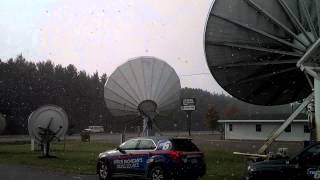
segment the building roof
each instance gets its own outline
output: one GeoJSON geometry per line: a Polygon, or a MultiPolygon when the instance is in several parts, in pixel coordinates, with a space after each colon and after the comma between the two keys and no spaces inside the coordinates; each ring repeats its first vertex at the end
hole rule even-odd
{"type": "MultiPolygon", "coordinates": [[[[219,123],[282,123],[286,120],[218,120],[219,123]]],[[[306,119],[296,119],[298,120],[293,120],[293,122],[308,122],[308,120],[306,119]]]]}

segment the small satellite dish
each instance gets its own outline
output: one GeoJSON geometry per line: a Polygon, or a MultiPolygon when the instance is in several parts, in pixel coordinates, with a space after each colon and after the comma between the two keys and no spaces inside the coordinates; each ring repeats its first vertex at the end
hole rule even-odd
{"type": "Polygon", "coordinates": [[[29,118],[28,119],[28,128],[30,136],[34,139],[39,143],[41,144],[44,156],[49,158],[50,143],[55,140],[60,140],[60,138],[64,137],[67,131],[68,127],[68,118],[66,112],[61,108],[57,106],[53,105],[46,105],[39,108],[30,114],[29,118]]]}
{"type": "MultiPolygon", "coordinates": [[[[246,102],[259,105],[278,105],[285,104],[301,100],[307,97],[312,91],[305,74],[297,66],[298,61],[307,54],[310,54],[309,50],[316,42],[320,34],[320,19],[319,14],[320,8],[318,0],[215,0],[207,21],[205,36],[205,49],[207,61],[210,70],[214,77],[221,87],[233,96],[246,102]]],[[[313,61],[312,67],[315,64],[319,65],[319,62],[313,61]]]]}
{"type": "Polygon", "coordinates": [[[6,120],[3,114],[0,113],[0,134],[1,134],[5,131],[6,127],[7,123],[6,125],[6,120]]]}
{"type": "Polygon", "coordinates": [[[117,68],[108,79],[105,85],[104,94],[106,104],[111,113],[115,116],[134,116],[141,115],[144,119],[144,136],[152,135],[151,128],[152,130],[152,122],[157,115],[166,115],[178,107],[180,99],[180,88],[181,90],[180,80],[173,68],[165,62],[154,57],[138,57],[128,61],[117,68]]]}

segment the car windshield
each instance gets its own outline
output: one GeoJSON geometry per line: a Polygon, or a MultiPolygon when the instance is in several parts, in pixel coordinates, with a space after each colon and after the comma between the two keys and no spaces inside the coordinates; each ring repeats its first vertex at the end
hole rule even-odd
{"type": "Polygon", "coordinates": [[[133,139],[134,140],[129,140],[125,142],[119,146],[122,150],[133,150],[137,149],[137,147],[139,140],[133,139]]]}

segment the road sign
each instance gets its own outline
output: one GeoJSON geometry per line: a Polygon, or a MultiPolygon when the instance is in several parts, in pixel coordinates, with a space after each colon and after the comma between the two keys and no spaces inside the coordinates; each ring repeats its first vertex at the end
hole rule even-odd
{"type": "Polygon", "coordinates": [[[188,106],[181,106],[181,110],[188,111],[194,111],[196,109],[194,105],[190,105],[188,106]]]}
{"type": "Polygon", "coordinates": [[[182,98],[181,105],[181,110],[185,111],[187,114],[187,124],[189,136],[191,135],[191,115],[192,111],[196,110],[196,99],[194,98],[184,98],[183,100],[182,98]]]}
{"type": "Polygon", "coordinates": [[[196,110],[196,99],[194,98],[184,98],[183,100],[182,98],[181,105],[181,110],[188,111],[192,111],[196,110]]]}
{"type": "Polygon", "coordinates": [[[184,106],[188,106],[191,105],[195,106],[196,104],[196,99],[194,98],[184,98],[186,99],[182,99],[182,104],[180,105],[184,106]]]}

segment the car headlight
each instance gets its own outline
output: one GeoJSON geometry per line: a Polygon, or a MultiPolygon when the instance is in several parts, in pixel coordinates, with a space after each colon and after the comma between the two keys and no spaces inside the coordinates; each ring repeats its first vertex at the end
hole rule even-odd
{"type": "Polygon", "coordinates": [[[249,165],[248,167],[248,171],[251,172],[255,171],[255,168],[249,165]]]}
{"type": "Polygon", "coordinates": [[[248,168],[248,172],[251,173],[257,170],[256,169],[256,168],[249,166],[248,168]]]}
{"type": "Polygon", "coordinates": [[[102,158],[106,156],[106,154],[104,153],[100,153],[98,156],[98,158],[102,158]]]}

